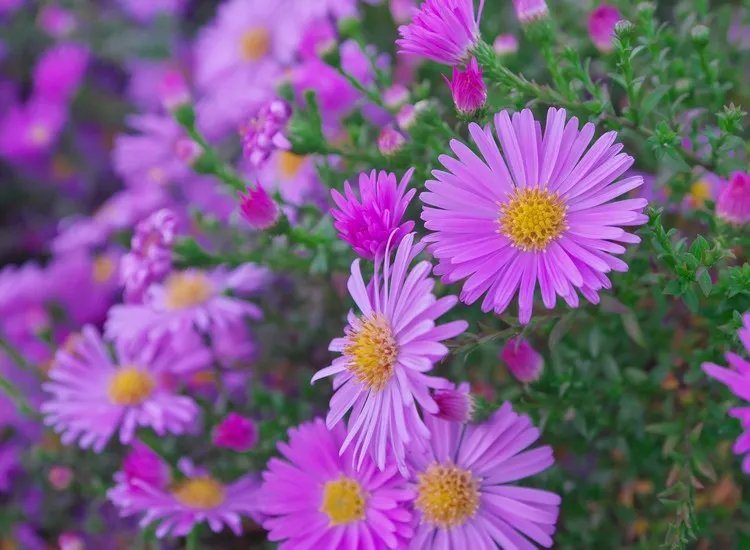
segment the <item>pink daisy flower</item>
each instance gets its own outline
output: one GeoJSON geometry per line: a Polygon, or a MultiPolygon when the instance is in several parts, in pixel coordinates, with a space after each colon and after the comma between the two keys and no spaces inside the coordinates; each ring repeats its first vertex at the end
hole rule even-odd
{"type": "Polygon", "coordinates": [[[120,440],[124,445],[133,440],[138,427],[151,427],[158,435],[183,433],[193,425],[199,412],[198,406],[189,397],[178,395],[163,387],[160,376],[180,363],[211,360],[201,356],[200,350],[181,356],[172,345],[167,346],[156,343],[147,346],[127,347],[116,344],[114,357],[97,331],[92,326],[86,326],[72,353],[62,350],[58,351],[54,365],[49,374],[51,382],[44,384],[42,388],[52,396],[42,405],[46,424],[54,427],[55,431],[62,434],[63,443],[70,444],[77,440],[81,448],[93,448],[95,452],[101,452],[115,433],[119,430],[120,440]]]}
{"type": "Polygon", "coordinates": [[[278,191],[285,202],[296,206],[300,206],[308,202],[316,202],[324,197],[325,190],[320,180],[316,167],[316,157],[312,155],[300,155],[284,150],[278,150],[270,156],[269,160],[260,170],[251,172],[251,177],[257,178],[267,192],[272,193],[278,191]]]}
{"type": "Polygon", "coordinates": [[[204,469],[195,467],[190,460],[182,458],[177,466],[186,478],[166,486],[153,485],[146,479],[132,478],[125,480],[123,475],[115,476],[117,483],[107,495],[119,509],[123,517],[143,514],[139,524],[142,529],[156,523],[155,535],[160,539],[168,535],[176,537],[187,536],[196,524],[208,523],[212,531],[220,533],[226,525],[238,536],[242,533],[241,516],[255,517],[258,509],[258,495],[259,481],[252,475],[245,476],[231,483],[223,483],[204,469]]]}
{"type": "Polygon", "coordinates": [[[204,91],[214,87],[217,82],[239,71],[252,73],[258,65],[265,63],[285,63],[291,61],[296,51],[303,29],[303,22],[295,11],[290,9],[289,0],[282,0],[278,2],[249,2],[245,0],[230,0],[220,5],[215,20],[203,30],[197,40],[195,50],[195,78],[197,86],[204,91]]]}
{"type": "Polygon", "coordinates": [[[359,317],[350,311],[344,337],[332,340],[328,350],[342,353],[330,366],[319,371],[311,381],[334,375],[335,395],[331,398],[327,424],[330,428],[338,424],[350,409],[348,434],[341,447],[342,453],[354,442],[352,458],[361,467],[368,452],[375,456],[379,469],[386,469],[386,457],[392,452],[400,470],[405,471],[405,447],[413,438],[418,441],[430,435],[420,417],[417,404],[428,414],[438,413],[438,407],[428,390],[451,387],[446,380],[426,375],[448,352],[448,348],[439,342],[457,336],[468,327],[467,321],[455,321],[437,326],[434,321],[451,309],[457,301],[454,295],[438,299],[433,295],[434,280],[428,276],[433,266],[427,261],[422,261],[409,271],[409,264],[423,249],[423,245],[414,245],[414,233],[405,237],[398,247],[393,264],[387,250],[382,273],[377,263],[371,283],[366,287],[360,271],[359,258],[353,262],[348,288],[361,313],[359,317]]]}
{"type": "Polygon", "coordinates": [[[474,0],[425,0],[413,16],[412,22],[399,28],[401,39],[396,41],[400,52],[423,57],[449,65],[460,65],[467,61],[471,50],[477,45],[480,39],[479,22],[483,10],[484,0],[480,0],[478,13],[475,18],[474,0]]]}
{"type": "Polygon", "coordinates": [[[531,541],[546,548],[551,547],[561,500],[558,495],[542,490],[515,486],[509,484],[542,472],[554,463],[552,447],[547,446],[526,450],[540,435],[527,416],[515,413],[507,402],[483,424],[468,426],[431,417],[425,419],[431,435],[428,452],[410,454],[411,478],[410,486],[416,493],[414,505],[418,527],[409,547],[415,550],[424,548],[489,550],[534,549],[531,541]]]}
{"type": "MultiPolygon", "coordinates": [[[[735,395],[745,402],[750,402],[750,362],[736,354],[731,352],[726,352],[725,357],[731,368],[722,367],[713,363],[704,363],[702,367],[705,373],[710,377],[726,385],[731,391],[735,395]]],[[[742,462],[742,471],[750,475],[750,406],[729,408],[728,414],[741,421],[743,432],[736,442],[733,448],[734,453],[738,455],[745,455],[742,462]]],[[[738,331],[738,335],[746,350],[750,351],[750,314],[745,313],[743,317],[743,327],[738,331]]]]}
{"type": "Polygon", "coordinates": [[[269,461],[267,470],[263,475],[261,511],[268,516],[263,525],[269,532],[269,541],[281,541],[279,550],[290,550],[298,548],[346,548],[350,550],[378,550],[406,548],[407,541],[413,534],[411,513],[404,504],[414,496],[402,487],[404,480],[392,463],[381,473],[372,460],[367,458],[359,472],[352,467],[352,449],[340,455],[338,451],[347,434],[341,424],[329,431],[321,418],[289,430],[289,443],[279,443],[278,448],[284,459],[274,458],[269,461]]]}
{"type": "Polygon", "coordinates": [[[331,213],[335,221],[334,225],[338,229],[340,238],[351,245],[354,250],[365,259],[372,260],[377,256],[382,257],[390,237],[392,246],[397,246],[401,241],[414,227],[414,221],[401,222],[408,206],[417,189],[406,190],[414,171],[412,167],[402,178],[398,185],[395,174],[373,171],[369,174],[363,173],[359,175],[359,201],[347,180],[344,186],[344,196],[337,190],[331,190],[332,198],[340,210],[332,209],[331,213]]]}
{"type": "Polygon", "coordinates": [[[262,319],[263,313],[256,305],[237,297],[228,296],[224,293],[229,290],[242,294],[254,292],[263,287],[268,279],[268,271],[253,264],[245,264],[233,270],[219,268],[211,272],[192,269],[172,273],[163,282],[151,286],[143,304],[123,304],[112,307],[106,324],[106,335],[112,339],[127,341],[137,339],[145,335],[152,339],[167,333],[179,336],[197,329],[200,333],[212,335],[245,318],[262,319]]]}
{"type": "Polygon", "coordinates": [[[53,46],[44,52],[38,59],[33,72],[34,90],[37,95],[51,101],[62,102],[68,101],[76,92],[84,78],[89,62],[90,54],[88,48],[74,42],[63,42],[53,46]]]}
{"type": "Polygon", "coordinates": [[[633,164],[633,158],[621,152],[623,145],[615,144],[616,132],[607,132],[584,154],[594,134],[594,126],[588,123],[579,131],[576,117],[566,123],[566,111],[552,108],[548,112],[545,134],[528,109],[510,116],[505,110],[495,116],[495,127],[502,150],[502,155],[490,129],[473,124],[468,128],[481,156],[459,141],[451,140],[451,148],[458,159],[445,155],[439,158],[448,171],[433,171],[435,179],[425,183],[429,191],[419,196],[425,205],[422,215],[426,228],[435,232],[425,238],[439,263],[435,271],[448,284],[467,278],[461,293],[461,300],[469,305],[485,295],[481,310],[502,314],[518,291],[519,320],[527,324],[531,317],[535,288],[538,281],[544,306],[552,310],[558,294],[572,307],[579,306],[578,292],[594,304],[599,302],[598,290],[612,287],[606,273],[627,270],[627,264],[611,255],[625,253],[625,248],[616,242],[637,243],[641,240],[618,226],[639,226],[648,220],[641,212],[648,202],[641,198],[609,202],[643,184],[643,177],[635,176],[613,183],[633,164]]]}

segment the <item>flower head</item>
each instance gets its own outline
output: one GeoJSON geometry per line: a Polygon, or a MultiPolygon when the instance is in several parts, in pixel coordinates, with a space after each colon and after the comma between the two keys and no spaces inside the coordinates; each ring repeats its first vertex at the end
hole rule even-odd
{"type": "Polygon", "coordinates": [[[34,68],[34,93],[50,101],[61,102],[68,101],[77,90],[83,79],[88,66],[90,55],[88,48],[74,42],[62,42],[51,47],[41,55],[34,68]]]}
{"type": "Polygon", "coordinates": [[[10,160],[19,162],[32,161],[45,154],[53,147],[67,120],[68,115],[67,106],[62,102],[35,95],[30,98],[25,104],[11,107],[0,119],[0,155],[10,160]]]}
{"type": "Polygon", "coordinates": [[[391,157],[397,154],[401,151],[406,140],[404,136],[394,128],[386,127],[381,132],[377,141],[379,150],[382,155],[386,157],[391,157]]]}
{"type": "Polygon", "coordinates": [[[383,255],[389,240],[394,247],[398,245],[406,234],[414,228],[413,220],[401,223],[404,213],[417,190],[413,189],[406,191],[414,169],[410,169],[397,185],[396,176],[382,171],[378,173],[374,170],[369,174],[362,173],[359,177],[359,199],[352,190],[349,181],[345,182],[344,195],[333,189],[331,195],[339,210],[332,209],[331,213],[335,221],[334,225],[338,229],[340,238],[350,244],[359,255],[370,260],[383,255]]]}
{"type": "Polygon", "coordinates": [[[74,473],[68,466],[53,466],[48,473],[48,480],[50,484],[55,490],[60,491],[66,490],[70,485],[74,478],[74,473]]]}
{"type": "Polygon", "coordinates": [[[248,187],[246,196],[238,192],[238,196],[240,200],[240,211],[243,218],[254,228],[263,230],[273,227],[279,219],[281,214],[280,210],[276,202],[272,199],[261,185],[256,185],[255,189],[248,187]]]}
{"type": "Polygon", "coordinates": [[[194,401],[188,397],[175,394],[163,386],[159,376],[172,368],[174,363],[186,360],[171,346],[164,346],[158,343],[143,347],[130,347],[118,346],[114,357],[94,327],[86,326],[72,354],[64,350],[58,351],[54,365],[49,374],[51,381],[42,387],[52,396],[42,405],[46,423],[62,434],[63,443],[70,444],[77,440],[82,448],[93,448],[95,452],[101,452],[115,433],[119,431],[120,441],[125,444],[133,440],[137,427],[151,427],[158,435],[183,433],[192,426],[199,411],[194,401]]]}
{"type": "Polygon", "coordinates": [[[405,505],[412,495],[401,487],[403,479],[394,465],[390,464],[384,472],[379,472],[372,460],[367,458],[359,472],[352,467],[353,450],[349,449],[340,456],[339,449],[346,437],[346,432],[341,424],[329,431],[321,418],[289,430],[289,442],[277,445],[284,459],[272,458],[263,477],[261,511],[268,516],[263,526],[270,531],[269,540],[285,540],[281,548],[295,548],[314,544],[320,548],[360,550],[367,548],[378,550],[406,548],[408,539],[412,534],[411,515],[405,505]]]}
{"type": "Polygon", "coordinates": [[[449,85],[452,95],[454,103],[459,114],[466,117],[473,115],[484,108],[487,98],[487,89],[482,76],[483,69],[478,64],[476,58],[472,58],[471,62],[467,65],[465,71],[460,70],[454,66],[453,70],[452,81],[450,81],[444,76],[445,81],[449,85]]]}
{"type": "Polygon", "coordinates": [[[172,477],[170,468],[156,452],[146,445],[139,441],[134,441],[130,450],[123,460],[122,468],[114,477],[116,484],[127,487],[131,490],[138,490],[138,486],[143,483],[156,488],[165,488],[171,483],[172,477]]]}
{"type": "Polygon", "coordinates": [[[254,422],[235,413],[229,413],[216,427],[213,434],[213,442],[215,446],[228,448],[238,452],[244,452],[249,450],[257,445],[259,436],[257,428],[254,422]]]}
{"type": "Polygon", "coordinates": [[[480,0],[479,13],[474,15],[474,0],[425,0],[414,15],[411,23],[398,27],[401,38],[396,42],[401,52],[416,55],[449,65],[458,65],[466,62],[472,49],[477,45],[480,39],[479,26],[484,0],[480,0]]]}
{"type": "Polygon", "coordinates": [[[615,242],[638,243],[640,239],[618,227],[643,224],[648,218],[640,213],[647,203],[645,199],[630,199],[609,203],[614,199],[640,186],[643,178],[635,175],[613,184],[633,163],[632,157],[620,152],[623,146],[615,144],[616,132],[607,132],[584,154],[594,134],[594,126],[588,123],[579,131],[576,117],[566,123],[566,111],[552,108],[548,113],[544,138],[529,109],[510,117],[505,110],[495,116],[495,127],[503,154],[489,129],[471,123],[469,131],[482,157],[454,139],[450,146],[458,158],[443,156],[441,161],[448,171],[433,171],[435,179],[425,183],[429,191],[419,196],[425,205],[422,214],[427,229],[435,232],[425,238],[431,242],[430,249],[439,261],[435,272],[448,284],[468,277],[461,294],[461,300],[470,305],[484,295],[482,311],[504,312],[518,290],[519,319],[526,324],[531,316],[535,289],[538,281],[544,306],[552,309],[559,294],[571,307],[578,307],[578,292],[595,304],[599,301],[598,290],[612,287],[606,273],[627,270],[627,264],[611,255],[624,253],[625,248],[615,242]]]}
{"type": "Polygon", "coordinates": [[[545,0],[513,0],[513,3],[516,14],[521,24],[525,26],[548,17],[549,13],[545,0]]]}
{"type": "Polygon", "coordinates": [[[240,322],[245,318],[262,319],[262,311],[255,305],[243,299],[225,295],[225,291],[230,290],[240,293],[252,292],[263,287],[268,279],[268,271],[253,264],[245,264],[234,270],[218,269],[210,272],[195,269],[173,272],[162,282],[151,285],[143,304],[124,304],[111,307],[106,325],[107,337],[121,341],[132,341],[144,337],[156,339],[167,333],[183,337],[197,329],[201,334],[214,335],[233,323],[240,322]]]}
{"type": "Polygon", "coordinates": [[[615,26],[622,18],[618,9],[612,5],[603,4],[593,10],[588,19],[588,30],[592,41],[598,50],[602,52],[610,52],[614,50],[613,41],[615,26]]]}
{"type": "Polygon", "coordinates": [[[716,204],[716,212],[718,217],[732,224],[739,225],[743,225],[750,222],[750,173],[735,172],[732,176],[728,183],[723,187],[716,204]]]}
{"type": "Polygon", "coordinates": [[[476,403],[470,392],[469,385],[464,383],[457,388],[438,389],[433,394],[433,398],[438,406],[438,411],[434,416],[452,422],[467,423],[471,421],[475,411],[476,403]]]}
{"type": "Polygon", "coordinates": [[[541,375],[544,365],[544,361],[541,355],[533,349],[526,339],[518,338],[511,338],[505,345],[500,353],[500,357],[507,365],[510,371],[517,380],[523,383],[528,383],[537,380],[541,375]]]}
{"type": "Polygon", "coordinates": [[[160,538],[168,535],[179,537],[187,535],[196,524],[208,523],[214,532],[219,532],[226,525],[238,536],[242,533],[241,516],[256,517],[258,509],[258,480],[249,474],[231,483],[224,483],[205,470],[194,467],[188,459],[181,459],[178,465],[185,479],[165,486],[156,486],[143,479],[124,480],[121,472],[115,475],[116,484],[108,493],[108,497],[120,511],[122,516],[142,515],[139,525],[143,528],[157,523],[155,534],[160,538]]]}
{"type": "Polygon", "coordinates": [[[525,450],[539,438],[539,430],[533,427],[530,419],[513,411],[507,402],[483,424],[466,426],[432,417],[425,419],[431,435],[427,452],[410,454],[411,477],[409,486],[417,493],[414,505],[418,526],[410,548],[526,548],[530,550],[536,547],[530,541],[545,547],[551,547],[561,499],[558,495],[542,490],[515,486],[509,484],[544,471],[554,463],[552,449],[548,446],[525,450]]]}
{"type": "MultiPolygon", "coordinates": [[[[704,363],[702,367],[705,373],[710,377],[726,385],[734,395],[746,402],[750,402],[750,362],[736,354],[731,352],[726,352],[725,357],[731,368],[727,368],[711,363],[704,363]]],[[[745,455],[742,464],[742,469],[746,474],[750,474],[750,406],[729,408],[728,414],[741,421],[743,433],[736,441],[733,450],[738,455],[745,455]]],[[[743,319],[743,327],[738,331],[738,335],[746,350],[750,352],[750,314],[744,314],[743,319]]]]}
{"type": "Polygon", "coordinates": [[[333,375],[335,392],[330,402],[327,426],[334,427],[351,410],[347,437],[341,448],[342,453],[354,443],[353,459],[357,459],[359,469],[369,453],[375,458],[381,471],[386,468],[386,456],[392,453],[401,471],[405,471],[405,446],[412,440],[419,441],[428,435],[418,411],[417,404],[428,414],[438,413],[438,407],[428,390],[449,387],[447,381],[426,375],[434,364],[449,352],[441,342],[462,333],[467,327],[466,321],[455,321],[437,326],[434,321],[452,308],[456,301],[454,295],[438,299],[431,293],[435,282],[428,276],[432,264],[423,260],[410,271],[408,267],[424,246],[414,244],[414,234],[409,234],[400,242],[393,264],[387,250],[381,277],[380,265],[376,264],[372,281],[366,287],[361,274],[358,260],[353,261],[348,288],[361,313],[358,317],[351,311],[344,337],[333,339],[328,349],[343,354],[313,377],[313,381],[333,375]]]}
{"type": "Polygon", "coordinates": [[[252,168],[257,168],[266,163],[274,149],[291,150],[291,144],[286,136],[286,127],[292,115],[292,108],[285,100],[275,98],[263,105],[258,113],[246,126],[241,129],[243,153],[252,168]]]}

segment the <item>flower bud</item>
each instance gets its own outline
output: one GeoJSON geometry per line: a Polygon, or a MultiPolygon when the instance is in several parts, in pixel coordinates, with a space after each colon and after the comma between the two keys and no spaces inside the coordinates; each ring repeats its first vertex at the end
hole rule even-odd
{"type": "Polygon", "coordinates": [[[500,353],[500,358],[504,361],[515,378],[522,383],[528,383],[537,380],[541,375],[543,369],[544,363],[542,356],[533,349],[526,339],[512,338],[506,344],[500,353]]]}
{"type": "Polygon", "coordinates": [[[171,112],[174,112],[191,102],[190,93],[184,78],[181,72],[175,70],[167,73],[162,79],[159,86],[159,96],[165,109],[171,112]]]}
{"type": "Polygon", "coordinates": [[[717,200],[716,209],[716,215],[721,219],[733,225],[743,225],[750,222],[750,173],[735,172],[732,176],[729,182],[722,189],[717,200]]]}
{"type": "Polygon", "coordinates": [[[253,448],[257,445],[259,437],[257,428],[254,422],[235,413],[230,413],[216,427],[213,434],[213,443],[218,447],[223,447],[231,449],[238,452],[245,452],[253,448]]]}
{"type": "Polygon", "coordinates": [[[510,34],[502,34],[497,36],[494,42],[493,47],[498,56],[506,56],[517,52],[519,47],[518,41],[516,37],[510,34]]]}
{"type": "Polygon", "coordinates": [[[468,385],[462,385],[457,389],[440,389],[435,391],[433,395],[434,400],[438,406],[438,411],[435,416],[448,421],[467,424],[472,421],[476,406],[474,398],[469,391],[468,385]]]}
{"type": "Polygon", "coordinates": [[[392,157],[399,153],[402,149],[406,140],[403,135],[396,130],[390,127],[387,127],[382,130],[378,140],[378,147],[381,154],[386,157],[392,157]]]}
{"type": "Polygon", "coordinates": [[[485,106],[487,99],[487,89],[482,76],[482,68],[478,64],[476,58],[472,58],[465,71],[461,71],[455,67],[453,69],[453,78],[451,82],[444,76],[445,81],[450,87],[454,102],[458,113],[464,117],[471,117],[477,114],[485,106]]]}
{"type": "Polygon", "coordinates": [[[693,43],[696,47],[701,48],[705,47],[708,43],[710,38],[710,32],[709,28],[704,25],[697,25],[691,29],[690,37],[693,43]]]}
{"type": "Polygon", "coordinates": [[[545,0],[513,0],[514,9],[519,20],[522,25],[525,26],[540,20],[546,19],[549,15],[549,11],[545,0]]]}
{"type": "Polygon", "coordinates": [[[616,24],[622,20],[620,13],[616,7],[604,4],[596,8],[590,15],[588,19],[588,27],[589,35],[596,48],[600,51],[606,53],[612,52],[614,48],[612,41],[616,24]]]}
{"type": "Polygon", "coordinates": [[[247,187],[247,195],[237,193],[240,200],[240,211],[243,218],[254,228],[263,230],[271,228],[278,222],[280,215],[280,211],[278,206],[261,185],[258,183],[254,189],[247,187]]]}

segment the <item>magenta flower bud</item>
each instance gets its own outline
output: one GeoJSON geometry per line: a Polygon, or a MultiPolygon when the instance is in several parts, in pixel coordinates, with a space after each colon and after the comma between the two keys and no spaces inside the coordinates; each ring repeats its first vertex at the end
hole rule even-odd
{"type": "Polygon", "coordinates": [[[69,532],[65,532],[60,535],[58,539],[58,543],[60,550],[86,550],[85,540],[79,535],[75,533],[69,532]]]}
{"type": "Polygon", "coordinates": [[[396,83],[385,91],[383,94],[383,99],[384,105],[390,109],[395,109],[404,105],[409,99],[409,90],[403,85],[396,83]]]}
{"type": "Polygon", "coordinates": [[[519,44],[517,38],[510,34],[500,34],[495,40],[493,46],[495,51],[498,56],[505,56],[517,52],[519,48],[519,44]]]}
{"type": "Polygon", "coordinates": [[[245,452],[253,448],[257,445],[259,437],[258,431],[255,423],[251,420],[234,413],[229,413],[214,430],[213,437],[213,443],[218,447],[224,447],[239,452],[245,452]]]}
{"type": "Polygon", "coordinates": [[[73,471],[69,467],[63,466],[53,466],[48,473],[48,481],[53,488],[58,491],[63,491],[69,487],[74,477],[73,471]]]}
{"type": "Polygon", "coordinates": [[[173,112],[191,102],[191,96],[183,75],[180,71],[174,70],[168,72],[162,79],[159,85],[159,96],[163,106],[168,111],[173,112]]]}
{"type": "Polygon", "coordinates": [[[472,58],[465,71],[461,71],[455,67],[453,69],[452,82],[444,74],[443,77],[450,88],[457,111],[464,116],[470,116],[475,114],[485,106],[487,99],[487,89],[482,76],[483,68],[478,65],[476,58],[472,58]]]}
{"type": "Polygon", "coordinates": [[[144,484],[151,487],[158,488],[165,488],[171,483],[171,473],[169,465],[155,452],[146,445],[137,440],[133,445],[131,450],[124,459],[121,471],[122,476],[122,481],[132,486],[138,486],[144,484]]]}
{"type": "Polygon", "coordinates": [[[406,141],[403,135],[396,130],[390,127],[387,127],[382,130],[378,140],[378,146],[379,150],[383,156],[388,157],[394,156],[402,149],[405,142],[406,141]]]}
{"type": "Polygon", "coordinates": [[[398,125],[402,130],[406,131],[413,127],[417,117],[417,113],[414,105],[410,104],[405,104],[396,115],[396,120],[398,125]]]}
{"type": "Polygon", "coordinates": [[[514,8],[517,16],[521,24],[525,26],[539,20],[546,19],[549,15],[549,11],[545,0],[513,0],[514,8]]]}
{"type": "Polygon", "coordinates": [[[247,187],[247,194],[237,193],[240,200],[240,209],[242,217],[254,228],[263,230],[273,227],[279,219],[280,215],[280,211],[278,206],[261,185],[257,184],[255,188],[247,187]]]}
{"type": "Polygon", "coordinates": [[[440,389],[435,391],[432,396],[438,407],[438,411],[435,416],[453,422],[466,424],[472,421],[475,410],[475,401],[469,390],[469,384],[461,384],[455,389],[440,389]]]}
{"type": "Polygon", "coordinates": [[[528,383],[537,380],[541,375],[543,369],[544,363],[542,356],[533,349],[526,339],[511,338],[506,344],[500,353],[500,357],[507,365],[509,369],[516,379],[523,383],[528,383]]]}
{"type": "Polygon", "coordinates": [[[617,8],[611,5],[603,4],[595,9],[590,15],[588,19],[588,30],[592,41],[598,50],[605,53],[611,52],[615,49],[612,40],[615,33],[615,26],[622,18],[617,8]]]}
{"type": "Polygon", "coordinates": [[[716,209],[717,216],[721,219],[735,225],[743,225],[750,222],[750,173],[735,172],[732,176],[730,180],[722,189],[717,200],[716,209]]]}
{"type": "Polygon", "coordinates": [[[188,166],[194,166],[196,162],[200,159],[204,151],[200,144],[189,138],[180,138],[175,145],[175,153],[178,158],[188,166]]]}

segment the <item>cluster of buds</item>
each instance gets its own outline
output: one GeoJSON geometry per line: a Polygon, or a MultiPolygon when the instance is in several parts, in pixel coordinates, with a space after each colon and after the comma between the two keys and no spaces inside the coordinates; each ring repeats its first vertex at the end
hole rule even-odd
{"type": "Polygon", "coordinates": [[[257,169],[264,165],[275,149],[287,150],[291,149],[291,144],[286,135],[287,126],[292,114],[291,106],[284,100],[275,98],[264,105],[255,117],[251,119],[247,125],[240,129],[242,140],[243,154],[253,168],[257,169]]]}

